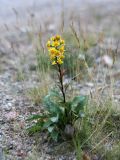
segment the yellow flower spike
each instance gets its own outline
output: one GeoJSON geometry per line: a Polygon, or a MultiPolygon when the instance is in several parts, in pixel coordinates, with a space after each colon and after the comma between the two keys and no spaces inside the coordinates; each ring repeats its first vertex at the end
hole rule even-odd
{"type": "Polygon", "coordinates": [[[62,64],[63,62],[64,56],[65,58],[64,54],[65,48],[64,50],[65,42],[63,39],[62,40],[60,35],[56,35],[56,36],[51,37],[49,41],[47,42],[47,46],[49,53],[50,58],[52,65],[58,64],[62,64]]]}

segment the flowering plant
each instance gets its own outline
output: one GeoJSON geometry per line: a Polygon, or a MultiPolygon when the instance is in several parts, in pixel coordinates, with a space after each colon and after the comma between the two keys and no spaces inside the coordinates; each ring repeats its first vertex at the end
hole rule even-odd
{"type": "Polygon", "coordinates": [[[52,64],[57,69],[58,73],[58,86],[61,92],[61,94],[57,88],[51,90],[47,96],[45,96],[44,101],[45,110],[46,112],[40,115],[34,115],[30,118],[27,120],[37,120],[35,124],[31,127],[29,129],[29,133],[33,134],[33,133],[38,131],[41,130],[47,130],[49,133],[51,138],[55,140],[56,142],[58,139],[58,137],[62,137],[64,134],[64,133],[70,136],[71,137],[73,136],[75,131],[74,124],[77,119],[82,117],[84,113],[84,107],[86,103],[86,97],[84,96],[78,96],[74,97],[72,101],[66,101],[66,88],[63,83],[64,71],[63,73],[62,64],[63,64],[65,55],[64,56],[65,50],[65,43],[61,36],[57,35],[48,40],[47,45],[48,50],[50,58],[50,60],[52,64]],[[61,95],[62,93],[62,97],[61,95]],[[70,129],[70,133],[69,131],[70,129]]]}

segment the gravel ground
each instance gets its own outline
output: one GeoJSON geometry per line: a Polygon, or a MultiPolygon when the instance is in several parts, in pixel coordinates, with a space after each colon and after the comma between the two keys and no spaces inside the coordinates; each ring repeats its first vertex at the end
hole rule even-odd
{"type": "MultiPolygon", "coordinates": [[[[23,160],[26,156],[30,154],[33,149],[34,149],[35,139],[27,136],[25,129],[26,126],[25,119],[31,112],[31,110],[39,110],[39,108],[35,107],[27,97],[26,92],[28,89],[38,85],[39,83],[35,73],[29,71],[29,66],[34,60],[34,56],[28,53],[34,53],[34,47],[30,43],[26,35],[26,30],[29,30],[28,25],[24,24],[22,20],[22,25],[20,25],[19,32],[16,28],[16,24],[11,24],[10,27],[11,29],[7,28],[8,26],[3,27],[3,23],[7,21],[1,20],[0,24],[2,24],[0,30],[1,35],[0,42],[0,160],[23,160]],[[21,67],[24,71],[25,75],[25,79],[22,81],[18,81],[17,77],[18,71],[21,67]]],[[[117,41],[120,37],[118,33],[119,29],[119,25],[118,25],[120,21],[119,16],[118,2],[111,1],[107,12],[102,3],[99,7],[101,6],[104,12],[104,15],[102,11],[99,17],[99,13],[95,11],[98,14],[95,14],[98,19],[101,18],[101,23],[98,28],[98,24],[96,25],[96,21],[93,20],[89,23],[90,29],[95,25],[94,30],[103,28],[108,29],[111,24],[111,29],[113,32],[112,36],[117,34],[117,41]],[[117,22],[115,27],[111,20],[114,16],[116,12],[116,20],[117,22]],[[94,21],[94,24],[91,23],[94,21]]],[[[119,72],[120,64],[120,58],[118,54],[118,59],[112,69],[112,76],[115,77],[114,92],[114,96],[117,103],[120,103],[120,90],[119,92],[120,84],[120,70],[119,72]]],[[[55,160],[74,160],[74,153],[70,154],[66,156],[51,156],[45,152],[50,148],[47,143],[44,143],[41,148],[41,153],[42,155],[40,160],[48,160],[46,159],[55,160]]],[[[76,89],[82,94],[89,94],[91,90],[94,94],[94,89],[95,87],[92,81],[90,83],[86,82],[82,84],[78,84],[74,83],[73,86],[76,89]]],[[[48,25],[48,31],[56,32],[56,22],[57,16],[48,25]]],[[[104,85],[102,82],[103,76],[104,78],[102,71],[99,77],[99,81],[98,86],[104,89],[104,85]]],[[[85,17],[89,12],[92,19],[93,10],[92,12],[89,8],[85,17]]],[[[96,64],[100,61],[99,56],[96,60],[96,64]]],[[[107,72],[106,68],[103,68],[104,72],[107,72]]],[[[97,68],[96,72],[99,71],[100,68],[97,68]]],[[[104,93],[107,94],[107,88],[104,93]]],[[[95,47],[92,51],[96,51],[95,47]]],[[[107,85],[109,89],[109,83],[105,85],[107,85]]],[[[44,13],[47,9],[47,6],[44,11],[44,13]]],[[[0,16],[5,16],[3,13],[0,16]]],[[[36,16],[36,21],[39,18],[36,16]]],[[[109,42],[109,39],[106,40],[109,42]]]]}

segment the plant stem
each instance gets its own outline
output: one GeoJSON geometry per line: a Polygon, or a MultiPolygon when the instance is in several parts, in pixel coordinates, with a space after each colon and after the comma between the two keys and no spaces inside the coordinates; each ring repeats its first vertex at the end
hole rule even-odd
{"type": "Polygon", "coordinates": [[[63,83],[63,75],[60,64],[57,63],[58,67],[59,75],[60,86],[61,85],[60,89],[62,93],[63,97],[63,101],[65,104],[66,100],[65,93],[63,83]]]}

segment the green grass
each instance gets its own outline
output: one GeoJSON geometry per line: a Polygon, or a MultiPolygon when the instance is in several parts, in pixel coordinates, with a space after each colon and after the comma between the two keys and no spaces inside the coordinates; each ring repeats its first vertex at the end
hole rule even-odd
{"type": "Polygon", "coordinates": [[[25,79],[25,74],[23,70],[19,69],[16,74],[16,80],[19,81],[24,81],[25,79]]]}
{"type": "MultiPolygon", "coordinates": [[[[46,73],[44,76],[42,75],[44,77],[46,75],[46,77],[46,79],[41,80],[40,85],[32,88],[28,90],[27,95],[28,97],[34,105],[40,105],[42,103],[44,96],[46,96],[48,92],[49,88],[52,84],[51,80],[50,79],[48,74],[47,76],[46,73]]],[[[40,74],[39,76],[41,77],[40,74]]]]}
{"type": "Polygon", "coordinates": [[[49,72],[49,71],[51,67],[48,53],[44,52],[44,54],[41,49],[37,49],[36,54],[37,63],[37,67],[38,71],[43,72],[49,72]]]}
{"type": "Polygon", "coordinates": [[[119,125],[120,119],[120,112],[114,110],[114,107],[111,100],[109,99],[106,100],[101,100],[103,103],[100,105],[96,104],[96,106],[93,102],[93,100],[89,103],[88,110],[87,114],[88,113],[87,117],[89,118],[89,122],[91,122],[91,124],[89,125],[85,123],[82,124],[86,126],[84,126],[82,132],[83,130],[82,134],[80,134],[82,125],[80,123],[80,128],[78,131],[78,133],[74,140],[77,157],[79,157],[79,153],[81,153],[81,148],[84,152],[84,150],[87,150],[90,155],[94,154],[95,153],[99,158],[99,156],[106,160],[110,160],[112,159],[119,160],[120,156],[119,150],[120,148],[119,139],[120,129],[119,125]],[[108,146],[111,145],[111,147],[108,146]]]}

